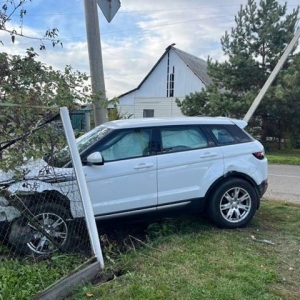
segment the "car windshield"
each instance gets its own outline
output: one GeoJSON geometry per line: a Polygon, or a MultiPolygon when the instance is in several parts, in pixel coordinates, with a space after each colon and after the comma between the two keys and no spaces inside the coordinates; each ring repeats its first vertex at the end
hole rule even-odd
{"type": "MultiPolygon", "coordinates": [[[[80,154],[105,136],[110,132],[113,130],[103,125],[100,125],[76,139],[76,143],[80,154]]],[[[51,165],[55,167],[65,167],[71,160],[70,152],[68,146],[66,146],[58,152],[53,155],[54,156],[48,155],[45,159],[49,165],[51,165]]]]}

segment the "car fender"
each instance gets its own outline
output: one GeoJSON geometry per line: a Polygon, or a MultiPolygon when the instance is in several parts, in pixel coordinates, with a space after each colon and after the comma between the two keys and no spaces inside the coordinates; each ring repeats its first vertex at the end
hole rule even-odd
{"type": "Polygon", "coordinates": [[[52,183],[35,180],[22,180],[24,181],[19,181],[12,184],[6,190],[8,194],[13,195],[20,195],[24,196],[28,195],[32,195],[36,193],[43,193],[47,191],[56,191],[67,198],[70,202],[71,215],[75,218],[83,217],[84,215],[83,205],[78,188],[77,182],[73,180],[74,181],[56,182],[52,183]]]}
{"type": "Polygon", "coordinates": [[[219,162],[215,164],[211,165],[205,173],[205,177],[203,178],[203,182],[201,182],[198,184],[202,187],[202,191],[200,196],[203,197],[205,196],[210,188],[219,178],[223,178],[224,176],[224,160],[223,162],[219,162]]]}
{"type": "Polygon", "coordinates": [[[17,218],[20,216],[20,212],[14,207],[10,205],[8,200],[1,196],[0,197],[0,222],[10,222],[16,218],[17,218]]]}

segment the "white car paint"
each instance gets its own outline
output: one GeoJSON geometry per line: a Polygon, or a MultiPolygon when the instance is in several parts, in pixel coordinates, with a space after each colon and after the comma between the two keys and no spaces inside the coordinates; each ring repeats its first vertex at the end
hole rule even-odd
{"type": "Polygon", "coordinates": [[[149,156],[112,162],[99,166],[85,166],[84,170],[90,195],[94,210],[95,215],[102,214],[106,214],[125,211],[129,209],[133,209],[149,207],[155,207],[157,203],[157,164],[155,156],[149,156]]]}
{"type": "Polygon", "coordinates": [[[224,173],[223,155],[221,149],[216,147],[217,148],[210,148],[198,149],[188,152],[178,152],[157,156],[158,164],[158,205],[163,205],[169,203],[176,202],[185,199],[193,199],[203,197],[208,189],[206,186],[205,181],[209,185],[223,175],[224,173]]]}
{"type": "MultiPolygon", "coordinates": [[[[103,165],[83,166],[95,215],[120,213],[132,210],[146,208],[155,209],[160,206],[171,203],[175,203],[182,200],[204,197],[208,189],[216,180],[224,175],[233,171],[240,172],[249,176],[258,184],[267,179],[267,159],[261,161],[252,156],[252,152],[263,151],[262,145],[257,141],[248,143],[207,148],[157,155],[153,155],[110,162],[103,165]]],[[[82,217],[84,213],[80,197],[72,168],[55,168],[50,166],[43,160],[29,162],[24,168],[27,172],[23,180],[11,183],[7,189],[7,193],[41,193],[45,191],[54,190],[66,196],[70,201],[71,213],[74,218],[82,217]],[[52,178],[60,178],[60,181],[51,183],[52,178]]],[[[174,125],[201,124],[236,124],[243,129],[248,124],[244,121],[225,118],[193,118],[183,117],[171,119],[158,119],[152,118],[144,119],[122,120],[109,122],[105,125],[112,129],[134,128],[155,126],[154,127],[174,125]]],[[[18,216],[18,212],[3,198],[0,204],[0,221],[5,219],[10,221],[18,216]]],[[[0,182],[9,182],[13,180],[13,172],[5,173],[1,171],[0,176],[0,182]]]]}

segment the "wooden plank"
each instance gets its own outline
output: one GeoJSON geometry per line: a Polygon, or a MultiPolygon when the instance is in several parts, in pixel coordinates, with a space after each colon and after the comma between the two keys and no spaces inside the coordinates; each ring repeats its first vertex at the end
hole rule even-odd
{"type": "Polygon", "coordinates": [[[79,286],[87,283],[92,281],[96,276],[100,270],[100,263],[97,261],[90,265],[69,276],[64,278],[54,285],[48,288],[42,292],[36,295],[32,300],[62,300],[69,296],[75,288],[79,286]]]}

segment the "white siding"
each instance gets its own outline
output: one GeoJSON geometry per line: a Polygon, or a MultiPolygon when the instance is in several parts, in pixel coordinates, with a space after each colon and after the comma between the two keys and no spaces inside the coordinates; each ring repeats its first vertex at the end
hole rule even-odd
{"type": "Polygon", "coordinates": [[[120,103],[120,105],[134,105],[134,101],[136,93],[136,90],[133,90],[135,91],[129,93],[125,95],[120,98],[119,97],[120,103]]]}
{"type": "Polygon", "coordinates": [[[174,68],[174,97],[167,97],[167,74],[168,52],[163,58],[156,67],[149,75],[140,88],[119,98],[120,102],[118,106],[122,113],[127,112],[134,115],[135,118],[143,117],[143,109],[154,109],[154,117],[160,117],[183,116],[175,101],[175,98],[183,99],[187,95],[196,91],[200,91],[205,86],[202,82],[191,70],[179,56],[178,56],[172,48],[169,52],[169,73],[172,73],[174,68]]]}
{"type": "MultiPolygon", "coordinates": [[[[172,117],[178,117],[183,116],[183,115],[180,109],[177,105],[175,101],[175,98],[172,98],[171,109],[172,113],[172,117]]],[[[178,98],[181,100],[184,98],[178,98]]]]}
{"type": "Polygon", "coordinates": [[[118,105],[118,108],[120,115],[125,115],[123,116],[127,117],[131,116],[131,118],[134,118],[135,112],[134,105],[121,105],[123,106],[118,105]]]}
{"type": "Polygon", "coordinates": [[[203,83],[185,63],[184,61],[180,59],[178,55],[172,50],[171,52],[170,50],[170,66],[171,68],[175,67],[174,97],[180,98],[178,97],[183,98],[193,92],[200,91],[205,86],[203,83]]]}
{"type": "MultiPolygon", "coordinates": [[[[196,91],[200,91],[205,86],[202,82],[182,60],[173,50],[171,50],[169,60],[169,72],[171,73],[174,67],[175,71],[174,92],[174,97],[184,97],[189,94],[196,91]]],[[[167,67],[168,53],[164,57],[149,76],[140,88],[136,92],[135,98],[158,98],[167,97],[167,67]]]]}
{"type": "Polygon", "coordinates": [[[135,102],[135,118],[142,118],[143,116],[143,110],[146,109],[154,109],[154,117],[169,117],[182,116],[182,114],[180,110],[175,102],[175,98],[144,98],[140,99],[136,99],[135,102]]]}
{"type": "Polygon", "coordinates": [[[166,97],[167,95],[167,57],[166,55],[156,67],[139,89],[136,94],[136,98],[157,98],[166,97]]]}

